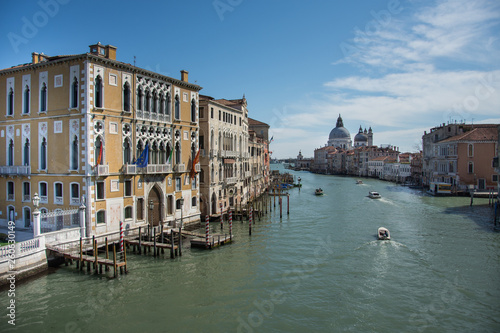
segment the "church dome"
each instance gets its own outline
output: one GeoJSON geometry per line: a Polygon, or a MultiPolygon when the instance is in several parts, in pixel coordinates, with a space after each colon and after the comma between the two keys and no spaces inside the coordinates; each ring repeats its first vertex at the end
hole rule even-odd
{"type": "Polygon", "coordinates": [[[343,126],[343,121],[340,115],[339,115],[336,126],[335,128],[331,130],[329,137],[330,140],[335,139],[340,139],[349,138],[350,140],[350,132],[344,127],[343,126]]]}
{"type": "Polygon", "coordinates": [[[364,133],[362,129],[361,126],[358,133],[355,137],[354,140],[356,142],[368,142],[368,137],[365,133],[366,133],[366,128],[364,133]]]}

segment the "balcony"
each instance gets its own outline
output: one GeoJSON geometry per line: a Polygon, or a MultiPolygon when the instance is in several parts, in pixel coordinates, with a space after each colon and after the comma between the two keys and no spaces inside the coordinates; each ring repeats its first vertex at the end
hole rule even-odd
{"type": "Polygon", "coordinates": [[[252,178],[252,181],[256,181],[262,178],[263,176],[260,174],[256,174],[258,175],[254,175],[252,178]]]}
{"type": "Polygon", "coordinates": [[[217,150],[213,149],[210,149],[209,158],[212,159],[217,156],[217,150]]]}
{"type": "Polygon", "coordinates": [[[240,158],[243,158],[248,159],[249,157],[249,153],[247,152],[242,152],[240,156],[242,157],[240,158]]]}
{"type": "Polygon", "coordinates": [[[229,177],[225,179],[225,184],[227,185],[231,185],[237,183],[238,179],[237,177],[229,177]]]}
{"type": "Polygon", "coordinates": [[[201,170],[201,166],[199,163],[195,165],[195,170],[196,172],[200,172],[201,170]]]}
{"type": "Polygon", "coordinates": [[[171,173],[172,171],[172,166],[169,164],[150,164],[143,168],[137,168],[137,173],[142,174],[162,174],[171,173]]]}
{"type": "Polygon", "coordinates": [[[174,167],[174,171],[180,173],[185,172],[185,164],[176,164],[174,167]]]}
{"type": "Polygon", "coordinates": [[[24,194],[26,195],[23,195],[23,202],[29,202],[31,201],[31,197],[28,193],[28,195],[24,194]]]}
{"type": "Polygon", "coordinates": [[[244,176],[246,178],[250,178],[251,176],[251,171],[245,171],[244,176]]]}
{"type": "Polygon", "coordinates": [[[137,173],[137,166],[133,164],[132,165],[128,164],[125,164],[123,167],[123,173],[127,175],[133,175],[137,173]]]}
{"type": "Polygon", "coordinates": [[[70,198],[70,205],[80,205],[80,199],[78,198],[72,198],[74,197],[70,198]]]}
{"type": "Polygon", "coordinates": [[[107,165],[98,165],[98,166],[96,170],[96,175],[99,176],[108,176],[109,174],[109,166],[107,165]]]}
{"type": "Polygon", "coordinates": [[[0,175],[12,175],[21,176],[30,175],[31,173],[31,167],[29,166],[0,166],[0,175]]]}

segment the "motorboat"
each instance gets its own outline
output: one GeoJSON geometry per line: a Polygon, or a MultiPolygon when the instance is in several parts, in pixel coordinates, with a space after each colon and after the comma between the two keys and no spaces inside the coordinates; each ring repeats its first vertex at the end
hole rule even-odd
{"type": "Polygon", "coordinates": [[[356,184],[363,184],[363,181],[361,180],[356,180],[356,184]]]}
{"type": "Polygon", "coordinates": [[[315,195],[320,196],[324,194],[322,189],[320,188],[319,188],[315,190],[315,195]]]}
{"type": "Polygon", "coordinates": [[[374,191],[370,191],[368,197],[369,197],[373,199],[380,199],[381,197],[381,196],[378,192],[374,191]]]}
{"type": "Polygon", "coordinates": [[[388,229],[383,227],[379,227],[381,228],[378,228],[377,236],[378,240],[390,240],[390,233],[388,229]]]}

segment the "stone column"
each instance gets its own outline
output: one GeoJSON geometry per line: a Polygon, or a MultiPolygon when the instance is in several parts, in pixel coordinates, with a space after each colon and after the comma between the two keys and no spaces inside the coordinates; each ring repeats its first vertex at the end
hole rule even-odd
{"type": "Polygon", "coordinates": [[[82,202],[79,208],[80,229],[80,236],[81,238],[85,238],[86,237],[85,233],[86,227],[86,213],[85,215],[86,208],[85,204],[82,202]]]}
{"type": "Polygon", "coordinates": [[[40,212],[38,208],[36,208],[33,212],[33,228],[34,238],[35,238],[39,237],[41,233],[40,218],[40,212]]]}

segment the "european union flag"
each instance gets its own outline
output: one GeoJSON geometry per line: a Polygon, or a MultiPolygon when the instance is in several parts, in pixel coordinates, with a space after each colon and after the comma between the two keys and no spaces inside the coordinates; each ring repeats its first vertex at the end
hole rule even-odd
{"type": "Polygon", "coordinates": [[[137,160],[135,164],[137,165],[137,167],[143,168],[147,166],[148,165],[149,149],[149,143],[147,143],[144,150],[143,151],[137,160]]]}

